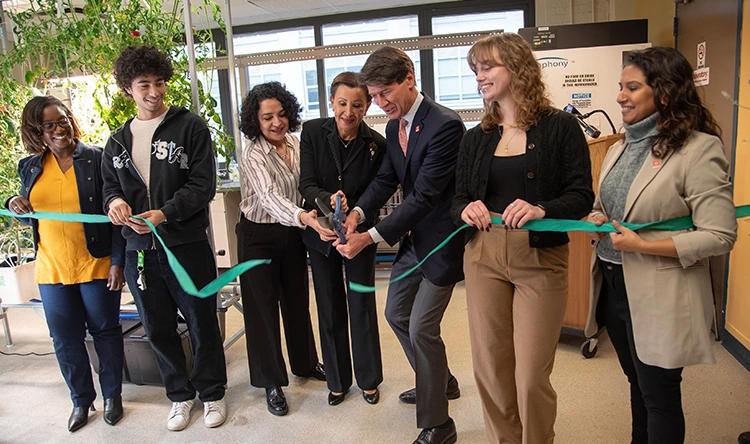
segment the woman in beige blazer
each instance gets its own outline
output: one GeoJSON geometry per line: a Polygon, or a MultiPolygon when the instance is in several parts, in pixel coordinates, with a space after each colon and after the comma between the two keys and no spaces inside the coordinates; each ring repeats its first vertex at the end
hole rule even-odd
{"type": "Polygon", "coordinates": [[[680,389],[682,367],[689,365],[715,362],[711,347],[710,330],[712,324],[713,296],[707,258],[729,252],[734,244],[737,228],[731,189],[727,174],[728,164],[718,135],[720,130],[710,113],[702,104],[693,83],[691,65],[679,52],[671,48],[656,47],[628,53],[625,58],[618,97],[625,129],[625,139],[612,146],[603,163],[598,196],[589,220],[599,225],[611,220],[619,233],[592,235],[597,247],[592,259],[592,281],[587,336],[606,326],[624,372],[631,384],[632,443],[683,443],[685,431],[680,389]],[[646,230],[634,232],[620,225],[621,221],[640,223],[689,216],[696,228],[677,232],[646,230]]]}

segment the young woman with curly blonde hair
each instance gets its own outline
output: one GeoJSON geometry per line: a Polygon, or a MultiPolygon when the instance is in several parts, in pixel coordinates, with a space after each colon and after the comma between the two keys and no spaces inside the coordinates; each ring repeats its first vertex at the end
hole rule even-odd
{"type": "Polygon", "coordinates": [[[587,142],[574,116],[553,108],[547,96],[541,69],[528,43],[516,34],[504,33],[479,40],[469,51],[467,59],[476,76],[479,92],[483,95],[487,112],[480,125],[467,132],[462,141],[458,159],[456,192],[451,211],[455,222],[473,226],[463,259],[474,372],[482,404],[488,442],[539,444],[553,442],[556,413],[556,393],[549,382],[567,301],[568,273],[568,237],[566,233],[525,231],[524,224],[530,220],[546,218],[563,219],[581,219],[591,210],[594,196],[591,186],[591,170],[587,142]],[[502,216],[503,225],[491,225],[492,216],[502,216]]]}

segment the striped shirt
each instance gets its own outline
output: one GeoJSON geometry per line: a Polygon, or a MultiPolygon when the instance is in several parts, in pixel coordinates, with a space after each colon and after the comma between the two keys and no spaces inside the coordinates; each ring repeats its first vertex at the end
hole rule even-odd
{"type": "Polygon", "coordinates": [[[240,209],[248,221],[258,223],[279,223],[286,226],[306,227],[300,220],[300,216],[304,211],[301,207],[303,199],[299,191],[300,166],[299,141],[296,137],[290,134],[286,134],[285,138],[291,161],[291,169],[276,151],[275,147],[261,135],[247,145],[243,151],[240,160],[240,167],[242,171],[242,184],[246,197],[240,202],[240,209]]]}

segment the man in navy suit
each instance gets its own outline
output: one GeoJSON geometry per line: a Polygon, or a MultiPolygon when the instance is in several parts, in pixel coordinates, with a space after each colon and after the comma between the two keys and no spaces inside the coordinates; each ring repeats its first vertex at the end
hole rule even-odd
{"type": "MultiPolygon", "coordinates": [[[[392,47],[383,47],[372,53],[363,67],[360,75],[377,105],[384,110],[390,120],[386,128],[387,152],[377,176],[358,201],[358,205],[347,217],[347,243],[336,247],[344,257],[352,258],[368,245],[383,240],[392,245],[401,240],[398,253],[392,268],[392,277],[396,277],[417,265],[434,248],[456,229],[449,212],[455,189],[455,167],[461,139],[465,129],[460,117],[454,112],[436,103],[416,89],[413,63],[403,51],[392,47]],[[401,184],[405,200],[392,213],[368,231],[357,234],[355,227],[365,219],[364,214],[381,208],[401,184]]],[[[463,279],[463,242],[461,236],[457,236],[408,277],[391,285],[388,292],[385,314],[416,374],[416,388],[402,393],[400,400],[417,405],[417,426],[423,429],[414,444],[448,444],[456,441],[456,427],[448,412],[448,399],[456,399],[460,394],[458,383],[449,372],[444,344],[440,336],[440,323],[451,296],[454,285],[463,279]]]]}

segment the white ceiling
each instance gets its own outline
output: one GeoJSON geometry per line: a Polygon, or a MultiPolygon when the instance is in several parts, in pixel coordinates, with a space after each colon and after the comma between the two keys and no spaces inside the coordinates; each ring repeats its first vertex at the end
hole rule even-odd
{"type": "MultiPolygon", "coordinates": [[[[232,22],[234,26],[278,21],[299,18],[330,15],[351,12],[357,12],[371,10],[378,10],[408,6],[447,2],[456,0],[230,0],[232,15],[232,22]]],[[[0,0],[4,9],[9,10],[22,10],[28,8],[29,0],[0,0]]],[[[73,6],[81,6],[85,4],[85,0],[72,0],[73,6]]],[[[201,25],[197,16],[193,25],[202,28],[206,25],[201,25]]],[[[192,0],[192,7],[198,6],[201,2],[192,0]]],[[[213,0],[220,5],[224,4],[224,0],[213,0]]],[[[166,7],[171,8],[171,2],[164,2],[166,7]]]]}

